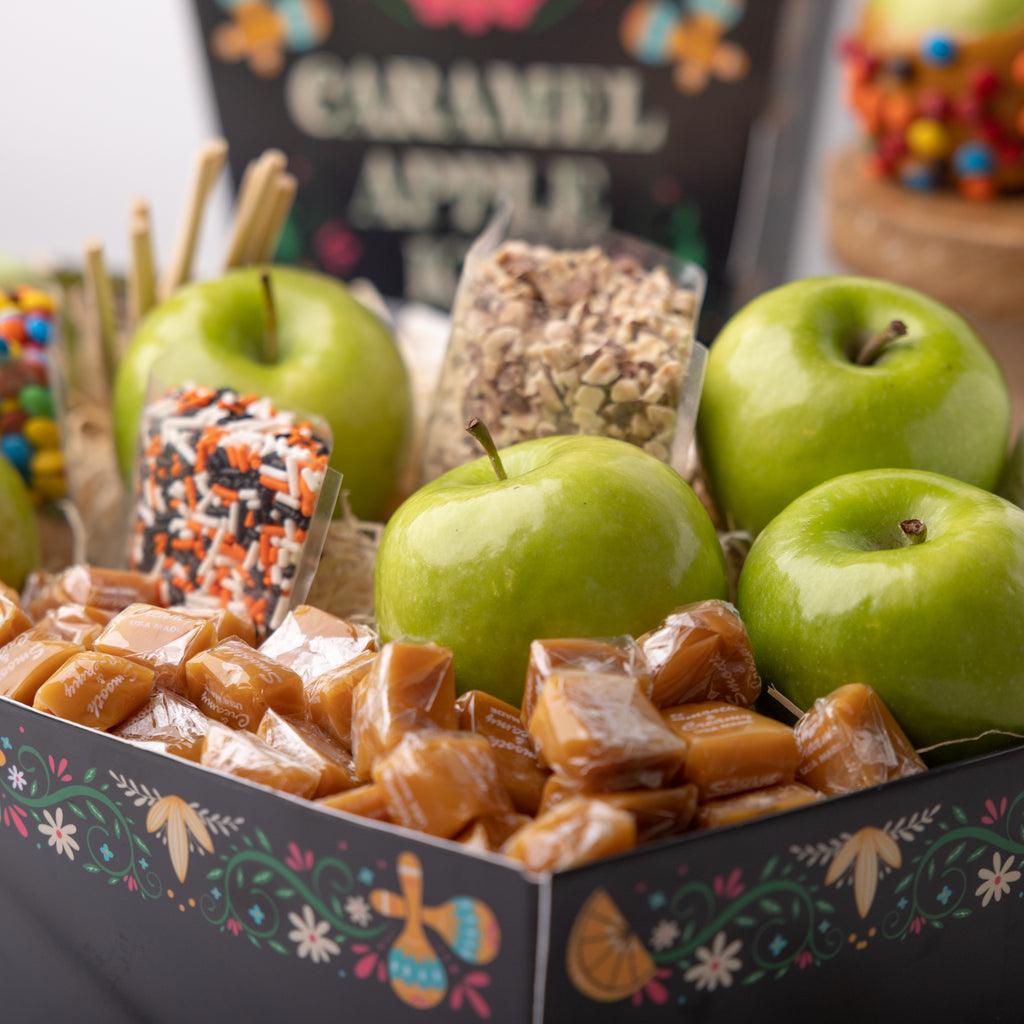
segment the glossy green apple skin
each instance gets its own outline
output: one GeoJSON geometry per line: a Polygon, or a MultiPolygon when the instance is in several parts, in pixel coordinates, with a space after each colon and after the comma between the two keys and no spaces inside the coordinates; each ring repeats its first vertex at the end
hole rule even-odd
{"type": "Polygon", "coordinates": [[[457,689],[482,689],[516,705],[521,701],[529,644],[537,638],[640,636],[680,604],[728,595],[724,558],[710,516],[678,473],[634,445],[608,438],[572,436],[538,439],[512,445],[499,454],[509,479],[499,482],[486,456],[449,471],[411,495],[389,520],[380,542],[375,571],[375,614],[383,639],[407,638],[433,641],[453,650],[457,689]]]}
{"type": "Polygon", "coordinates": [[[698,418],[698,440],[702,464],[715,504],[730,527],[757,533],[796,497],[829,478],[872,468],[909,468],[941,473],[990,490],[996,485],[1007,452],[1010,424],[1010,397],[1000,368],[969,325],[954,312],[918,292],[886,282],[851,275],[798,280],[760,295],[728,320],[711,347],[698,418]],[[908,334],[890,345],[872,365],[855,366],[850,355],[865,339],[883,330],[893,319],[906,323],[908,334]]]}
{"type": "Polygon", "coordinates": [[[918,749],[994,729],[1024,732],[1024,511],[993,494],[941,475],[905,470],[873,470],[838,477],[803,495],[785,510],[755,539],[739,577],[737,601],[766,690],[772,684],[803,710],[840,685],[857,681],[875,688],[918,749]],[[909,543],[898,523],[917,518],[927,527],[923,542],[909,543]]]}
{"type": "Polygon", "coordinates": [[[139,420],[152,373],[164,387],[189,381],[214,387],[226,386],[272,398],[280,408],[318,415],[329,423],[334,437],[331,464],[343,474],[342,487],[350,492],[351,511],[362,520],[382,520],[393,504],[412,423],[411,391],[405,365],[388,329],[336,279],[308,270],[289,267],[243,268],[216,279],[187,286],[154,309],[141,323],[118,370],[114,395],[115,440],[122,473],[128,478],[135,457],[139,420]],[[262,359],[266,307],[260,278],[265,268],[270,271],[279,335],[279,356],[272,364],[262,359]]]}
{"type": "Polygon", "coordinates": [[[6,458],[0,455],[0,581],[20,591],[29,572],[41,564],[41,543],[32,500],[20,474],[6,458]]]}

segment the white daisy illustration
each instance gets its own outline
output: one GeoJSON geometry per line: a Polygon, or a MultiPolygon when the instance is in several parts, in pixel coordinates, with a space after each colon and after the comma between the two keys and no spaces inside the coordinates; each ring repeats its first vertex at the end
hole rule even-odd
{"type": "Polygon", "coordinates": [[[669,919],[660,919],[651,932],[650,944],[653,949],[661,951],[668,948],[674,944],[680,935],[680,928],[676,921],[669,919]]]}
{"type": "Polygon", "coordinates": [[[728,944],[725,933],[721,931],[715,935],[710,948],[704,946],[697,949],[695,953],[697,962],[684,973],[684,980],[693,982],[698,990],[714,991],[718,986],[727,987],[731,986],[734,973],[742,967],[742,962],[737,955],[742,947],[742,940],[736,940],[728,944]]]}
{"type": "Polygon", "coordinates": [[[330,926],[328,922],[317,920],[312,908],[307,903],[303,908],[301,915],[289,911],[289,919],[294,926],[287,936],[297,944],[297,955],[301,958],[309,957],[313,963],[326,962],[341,949],[327,934],[330,926]]]}
{"type": "Polygon", "coordinates": [[[77,830],[77,826],[73,824],[63,824],[63,810],[58,807],[53,817],[47,809],[42,812],[47,822],[38,825],[39,831],[48,837],[48,845],[55,847],[59,854],[66,854],[70,860],[74,860],[74,854],[79,848],[77,841],[72,837],[77,830]]]}
{"type": "Polygon", "coordinates": [[[1021,878],[1021,872],[1017,870],[1011,870],[1014,860],[1012,856],[1006,858],[1005,862],[1001,860],[1000,854],[996,851],[993,855],[993,866],[991,870],[985,868],[979,869],[978,874],[982,881],[976,890],[975,895],[982,896],[982,907],[986,907],[993,898],[999,902],[1003,894],[1009,894],[1011,883],[1021,878]]]}
{"type": "Polygon", "coordinates": [[[354,895],[348,897],[345,901],[344,908],[347,915],[354,923],[363,927],[368,926],[372,918],[372,912],[369,904],[363,896],[359,895],[354,895]]]}

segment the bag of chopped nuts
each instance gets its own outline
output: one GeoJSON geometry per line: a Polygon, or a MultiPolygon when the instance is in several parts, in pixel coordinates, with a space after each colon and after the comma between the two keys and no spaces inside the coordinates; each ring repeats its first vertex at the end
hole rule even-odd
{"type": "Polygon", "coordinates": [[[574,249],[510,235],[512,208],[504,206],[467,254],[453,307],[450,338],[428,426],[423,453],[421,483],[479,455],[479,447],[463,428],[474,416],[486,423],[499,448],[528,439],[559,434],[602,434],[632,442],[682,471],[692,438],[707,351],[694,337],[705,285],[705,271],[640,238],[611,231],[574,249]]]}

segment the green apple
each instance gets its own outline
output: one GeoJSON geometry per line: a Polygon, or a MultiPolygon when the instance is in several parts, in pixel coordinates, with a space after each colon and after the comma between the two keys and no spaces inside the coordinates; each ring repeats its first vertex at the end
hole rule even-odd
{"type": "Polygon", "coordinates": [[[270,397],[279,408],[321,416],[334,434],[331,464],[343,474],[342,487],[349,491],[351,511],[363,520],[383,520],[394,503],[412,424],[412,398],[407,372],[391,333],[379,319],[358,302],[340,280],[309,270],[289,267],[251,268],[232,271],[220,278],[188,285],[150,312],[140,324],[119,367],[115,383],[113,410],[118,459],[123,475],[129,477],[136,453],[140,416],[150,384],[167,387],[189,381],[212,387],[229,387],[270,397]],[[263,278],[268,272],[272,299],[270,322],[263,278]],[[267,339],[276,335],[276,351],[268,351],[267,339]]]}
{"type": "Polygon", "coordinates": [[[38,567],[41,561],[41,542],[33,504],[29,493],[19,472],[6,458],[0,455],[0,581],[20,591],[29,572],[38,567]]]}
{"type": "Polygon", "coordinates": [[[986,489],[995,487],[1007,452],[1010,424],[1010,398],[1001,370],[980,339],[960,316],[922,293],[888,282],[851,275],[799,280],[768,291],[744,306],[727,322],[710,348],[697,428],[702,467],[715,504],[729,527],[757,534],[786,505],[813,486],[840,474],[873,468],[910,468],[942,473],[986,489]]]}
{"type": "MultiPolygon", "coordinates": [[[[1024,510],[991,493],[938,474],[909,470],[885,469],[856,472],[825,482],[794,501],[755,539],[741,572],[736,599],[765,687],[774,686],[802,710],[843,683],[860,682],[875,688],[918,749],[992,731],[1024,734],[1024,510]]],[[[986,738],[990,747],[1011,742],[1004,734],[986,738]]],[[[932,760],[946,759],[936,750],[932,760]]]]}
{"type": "Polygon", "coordinates": [[[728,594],[724,558],[710,517],[686,482],[670,467],[628,442],[594,436],[556,436],[513,444],[494,456],[494,465],[485,457],[452,469],[419,489],[398,508],[383,531],[375,568],[375,615],[382,637],[429,640],[452,649],[458,690],[482,689],[515,705],[521,702],[530,642],[537,638],[639,636],[681,604],[728,594]]]}

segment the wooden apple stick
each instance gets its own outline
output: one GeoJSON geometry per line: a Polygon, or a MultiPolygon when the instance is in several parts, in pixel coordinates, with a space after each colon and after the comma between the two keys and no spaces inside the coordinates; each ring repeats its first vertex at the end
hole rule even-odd
{"type": "Polygon", "coordinates": [[[165,300],[184,283],[190,279],[197,240],[208,199],[226,162],[228,146],[224,138],[209,139],[200,150],[195,163],[190,191],[170,261],[160,285],[159,296],[161,301],[165,300]]]}
{"type": "Polygon", "coordinates": [[[285,170],[287,159],[281,150],[269,149],[248,165],[242,179],[236,204],[236,209],[225,262],[225,270],[243,265],[255,221],[260,211],[268,200],[276,177],[285,170]]]}
{"type": "Polygon", "coordinates": [[[128,283],[128,329],[133,331],[139,321],[152,307],[156,300],[156,287],[153,254],[151,221],[148,203],[143,198],[136,198],[133,203],[130,227],[130,248],[131,256],[128,283]]]}
{"type": "Polygon", "coordinates": [[[98,240],[90,239],[85,243],[84,264],[86,293],[95,318],[107,387],[112,384],[117,365],[116,317],[112,284],[106,266],[103,247],[98,240]]]}
{"type": "Polygon", "coordinates": [[[297,178],[288,172],[281,172],[274,180],[269,197],[257,219],[252,232],[246,262],[257,264],[271,262],[292,206],[297,192],[297,178]]]}

